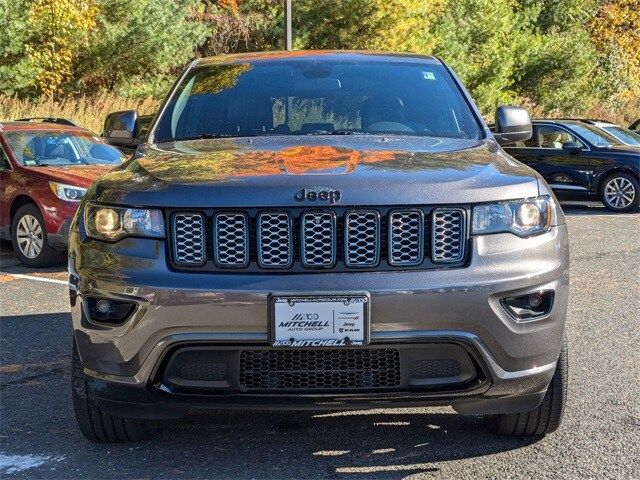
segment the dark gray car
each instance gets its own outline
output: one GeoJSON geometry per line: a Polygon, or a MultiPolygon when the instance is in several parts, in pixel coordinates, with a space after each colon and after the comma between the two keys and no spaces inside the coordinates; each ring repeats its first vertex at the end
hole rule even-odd
{"type": "MultiPolygon", "coordinates": [[[[155,429],[155,419],[179,417],[191,408],[345,409],[398,406],[452,405],[460,413],[485,415],[492,430],[511,435],[541,435],[557,429],[564,409],[567,383],[565,320],[569,282],[567,232],[563,215],[548,185],[537,173],[506,155],[496,141],[514,142],[531,137],[531,124],[527,112],[514,106],[497,109],[497,134],[490,132],[464,88],[446,65],[433,57],[345,52],[299,52],[229,56],[200,60],[188,67],[156,116],[147,140],[130,160],[98,180],[87,192],[72,226],[69,253],[74,340],[73,399],[82,434],[93,441],[123,441],[144,438],[155,429]]],[[[111,122],[123,126],[118,139],[135,134],[135,112],[123,112],[111,122]]]]}

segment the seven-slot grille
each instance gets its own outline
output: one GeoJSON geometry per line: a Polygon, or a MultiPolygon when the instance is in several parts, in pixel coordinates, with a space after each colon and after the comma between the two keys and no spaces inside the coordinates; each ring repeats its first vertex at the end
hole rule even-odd
{"type": "Polygon", "coordinates": [[[466,244],[466,212],[464,208],[406,209],[364,209],[325,209],[298,211],[261,211],[252,213],[244,211],[216,211],[211,216],[195,212],[176,212],[171,215],[172,262],[178,268],[218,269],[253,268],[278,270],[327,269],[346,269],[432,268],[440,264],[460,265],[465,260],[466,244]]]}

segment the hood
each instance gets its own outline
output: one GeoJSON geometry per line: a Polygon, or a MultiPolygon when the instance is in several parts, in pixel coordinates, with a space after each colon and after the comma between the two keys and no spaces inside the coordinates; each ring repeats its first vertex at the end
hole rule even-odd
{"type": "Polygon", "coordinates": [[[322,197],[325,204],[332,202],[344,205],[393,205],[467,203],[530,197],[538,194],[536,175],[532,170],[506,155],[494,141],[447,139],[416,137],[350,136],[270,136],[264,137],[186,141],[145,146],[131,159],[101,178],[92,194],[98,202],[165,207],[225,207],[320,206],[324,202],[316,199],[301,200],[300,192],[340,192],[336,195],[322,197]]]}
{"type": "Polygon", "coordinates": [[[113,166],[105,165],[80,165],[78,166],[64,166],[54,167],[50,166],[44,167],[33,167],[31,171],[44,177],[48,180],[79,187],[87,188],[101,175],[113,168],[113,166]]]}

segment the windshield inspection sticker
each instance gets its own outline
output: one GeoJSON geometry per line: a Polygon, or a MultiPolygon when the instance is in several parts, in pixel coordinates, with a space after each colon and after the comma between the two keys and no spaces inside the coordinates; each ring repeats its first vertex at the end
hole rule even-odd
{"type": "Polygon", "coordinates": [[[422,75],[425,80],[436,80],[435,75],[433,72],[427,71],[422,71],[422,75]]]}

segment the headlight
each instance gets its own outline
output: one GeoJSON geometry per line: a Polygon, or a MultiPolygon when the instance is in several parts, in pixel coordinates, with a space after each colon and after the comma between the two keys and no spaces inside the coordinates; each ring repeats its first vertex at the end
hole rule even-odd
{"type": "Polygon", "coordinates": [[[75,186],[54,182],[49,182],[50,187],[54,194],[59,198],[66,201],[80,201],[83,196],[86,193],[87,189],[75,186]]]}
{"type": "Polygon", "coordinates": [[[166,235],[163,216],[161,210],[116,207],[93,205],[87,205],[84,218],[86,231],[89,236],[101,240],[116,241],[127,236],[162,238],[166,235]]]}
{"type": "Polygon", "coordinates": [[[472,234],[484,234],[510,232],[522,237],[533,235],[547,231],[551,224],[552,216],[552,201],[550,197],[541,197],[537,198],[480,205],[473,206],[472,234]]]}

